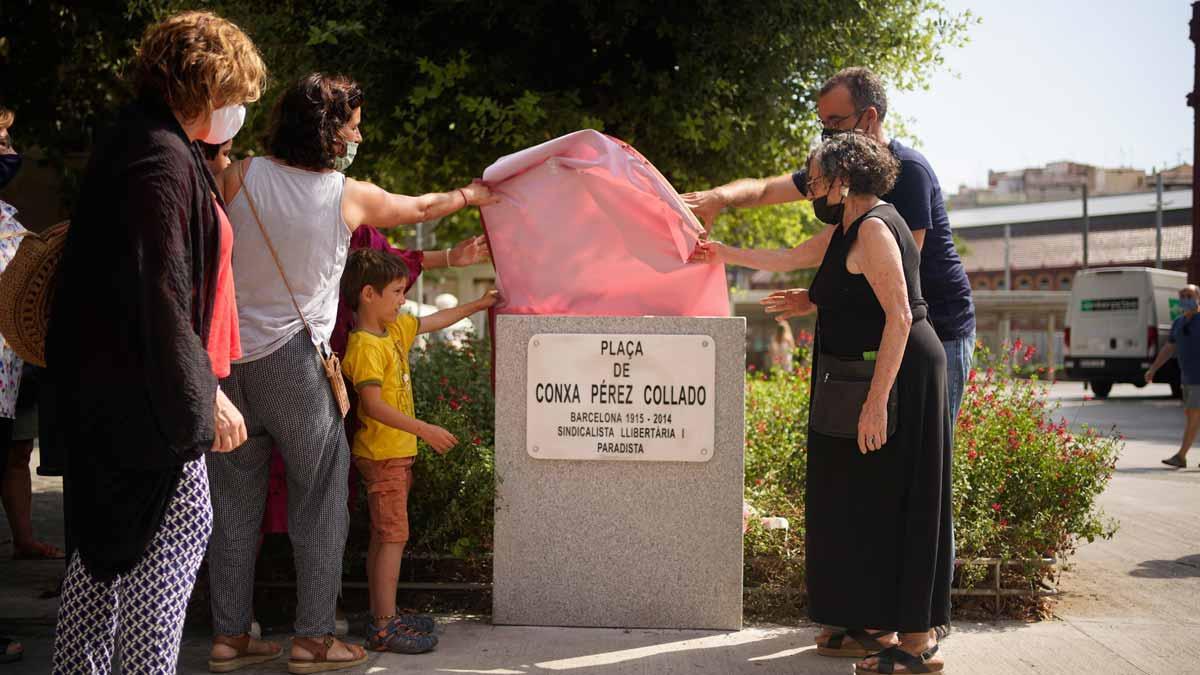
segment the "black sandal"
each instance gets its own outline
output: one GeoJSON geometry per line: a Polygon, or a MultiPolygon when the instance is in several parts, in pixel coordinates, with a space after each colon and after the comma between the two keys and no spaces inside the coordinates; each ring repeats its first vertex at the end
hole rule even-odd
{"type": "Polygon", "coordinates": [[[835,630],[824,644],[817,643],[817,653],[822,656],[833,657],[839,657],[862,658],[889,648],[890,644],[882,642],[882,638],[892,635],[892,631],[884,631],[870,632],[858,629],[835,630]],[[850,646],[846,644],[847,637],[851,642],[850,646]]]}
{"type": "Polygon", "coordinates": [[[856,663],[855,670],[856,675],[889,675],[895,673],[895,666],[900,665],[906,668],[903,674],[938,673],[944,673],[944,663],[932,664],[926,663],[938,653],[939,648],[937,644],[922,653],[919,657],[906,652],[898,646],[889,647],[878,653],[870,656],[878,659],[876,669],[867,669],[856,663]]]}

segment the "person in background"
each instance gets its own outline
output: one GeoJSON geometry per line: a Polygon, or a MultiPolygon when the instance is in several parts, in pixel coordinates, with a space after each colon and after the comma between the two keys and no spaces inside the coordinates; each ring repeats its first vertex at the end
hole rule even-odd
{"type": "Polygon", "coordinates": [[[214,177],[218,177],[231,163],[230,153],[232,145],[232,138],[222,143],[218,144],[197,141],[205,158],[206,164],[214,177]]]}
{"type": "MultiPolygon", "coordinates": [[[[0,416],[10,420],[6,434],[0,435],[0,443],[6,452],[0,459],[8,466],[0,485],[0,495],[13,538],[13,557],[18,560],[37,559],[62,559],[66,554],[58,547],[35,539],[32,522],[32,482],[30,462],[37,433],[37,393],[34,366],[22,362],[0,336],[0,416]]],[[[0,190],[12,181],[21,165],[22,157],[14,147],[10,131],[16,115],[11,111],[0,107],[0,190]]],[[[0,200],[0,273],[4,270],[14,255],[26,231],[16,219],[16,209],[0,200]]]]}
{"type": "Polygon", "coordinates": [[[1185,428],[1179,451],[1172,456],[1161,461],[1171,468],[1185,468],[1187,455],[1200,429],[1200,323],[1196,319],[1200,305],[1200,287],[1189,283],[1180,290],[1178,295],[1183,313],[1173,322],[1167,344],[1158,354],[1145,375],[1145,383],[1151,383],[1157,371],[1172,357],[1177,357],[1183,391],[1182,403],[1185,417],[1185,428]]]}
{"type": "MultiPolygon", "coordinates": [[[[11,441],[23,362],[0,334],[0,486],[6,485],[11,441]]],[[[21,155],[14,150],[8,130],[14,122],[15,114],[0,106],[0,190],[4,189],[15,176],[21,165],[21,155]]],[[[27,232],[15,218],[16,209],[0,200],[0,274],[15,255],[21,239],[27,232]]],[[[0,635],[0,664],[18,661],[23,657],[23,646],[12,638],[0,635]]],[[[14,514],[6,507],[11,527],[14,514]]],[[[28,481],[28,462],[24,470],[28,481]]],[[[13,525],[15,549],[16,529],[13,525]]]]}
{"type": "Polygon", "coordinates": [[[790,326],[786,320],[777,321],[774,334],[768,346],[769,368],[778,368],[789,373],[793,367],[793,354],[796,346],[790,326]]]}

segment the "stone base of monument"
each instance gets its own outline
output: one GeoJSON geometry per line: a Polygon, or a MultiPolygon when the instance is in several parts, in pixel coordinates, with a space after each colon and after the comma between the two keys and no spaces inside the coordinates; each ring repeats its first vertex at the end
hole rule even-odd
{"type": "Polygon", "coordinates": [[[496,323],[496,504],[494,554],[493,621],[497,624],[740,630],[742,623],[742,509],[743,493],[745,320],[740,318],[499,316],[496,323]]]}

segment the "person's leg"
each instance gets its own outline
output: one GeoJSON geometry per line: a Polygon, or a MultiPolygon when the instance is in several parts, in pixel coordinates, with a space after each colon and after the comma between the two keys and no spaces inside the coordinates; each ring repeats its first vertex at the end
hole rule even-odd
{"type": "Polygon", "coordinates": [[[40,558],[55,559],[65,557],[63,551],[52,545],[37,541],[34,536],[32,521],[32,498],[30,462],[33,448],[33,440],[13,440],[9,446],[6,472],[3,481],[0,485],[0,493],[13,537],[14,558],[40,558]]]}
{"type": "MultiPolygon", "coordinates": [[[[12,421],[10,418],[0,418],[0,485],[2,485],[7,471],[7,453],[10,442],[12,421]]],[[[0,636],[0,643],[3,647],[3,656],[10,658],[21,658],[17,656],[23,653],[23,647],[20,642],[6,636],[0,636]]]]}
{"type": "MultiPolygon", "coordinates": [[[[267,466],[272,440],[256,415],[256,406],[260,401],[253,386],[255,363],[234,365],[232,374],[221,383],[222,389],[242,414],[247,427],[248,439],[243,445],[229,453],[206,453],[206,459],[213,513],[213,531],[208,550],[210,586],[214,634],[226,636],[238,636],[248,633],[251,628],[256,554],[267,490],[267,466]]],[[[227,645],[213,645],[212,658],[230,658],[237,655],[227,645]]]]}
{"type": "Polygon", "coordinates": [[[1186,423],[1184,436],[1178,456],[1181,460],[1185,460],[1190,448],[1195,440],[1198,432],[1200,432],[1200,408],[1189,408],[1185,410],[1186,423]]]}
{"type": "Polygon", "coordinates": [[[82,673],[100,675],[110,673],[118,618],[118,588],[121,581],[103,582],[91,577],[77,551],[72,557],[62,591],[56,626],[51,672],[57,675],[75,675],[82,673]]]}
{"type": "Polygon", "coordinates": [[[119,591],[119,616],[117,641],[123,673],[175,673],[186,611],[198,570],[212,531],[212,513],[205,461],[201,459],[187,464],[160,526],[139,563],[127,574],[122,576],[119,591]]]}
{"type": "MultiPolygon", "coordinates": [[[[302,332],[262,362],[271,367],[261,371],[260,386],[268,387],[273,395],[260,411],[264,426],[277,443],[285,463],[288,479],[288,528],[294,551],[298,586],[298,601],[295,632],[298,637],[322,639],[335,631],[337,595],[340,589],[344,548],[348,531],[347,482],[350,454],[341,417],[316,352],[307,334],[302,332]]],[[[336,640],[327,653],[331,661],[358,659],[358,653],[336,640]]],[[[313,652],[293,643],[292,656],[299,659],[310,659],[313,652]]]]}
{"type": "Polygon", "coordinates": [[[1174,468],[1185,468],[1187,455],[1200,430],[1200,385],[1183,384],[1183,405],[1185,417],[1185,427],[1179,450],[1169,458],[1162,460],[1162,463],[1174,468]]]}
{"type": "Polygon", "coordinates": [[[952,426],[956,421],[964,394],[966,382],[973,364],[973,359],[975,340],[975,334],[966,337],[942,341],[947,359],[947,398],[952,426]]]}

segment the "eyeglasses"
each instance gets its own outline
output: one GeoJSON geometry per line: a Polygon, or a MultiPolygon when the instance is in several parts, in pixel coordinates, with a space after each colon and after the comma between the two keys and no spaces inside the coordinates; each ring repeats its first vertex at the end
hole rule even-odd
{"type": "Polygon", "coordinates": [[[833,116],[823,121],[824,126],[821,132],[821,137],[823,141],[842,134],[853,132],[861,121],[862,116],[866,113],[865,109],[848,115],[838,116],[833,116]],[[858,115],[850,129],[839,128],[855,114],[858,115]]]}

